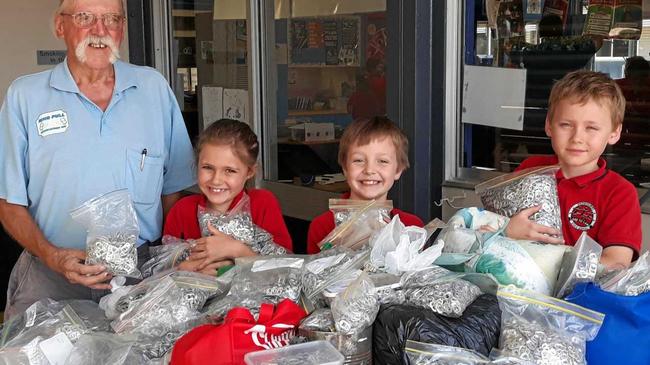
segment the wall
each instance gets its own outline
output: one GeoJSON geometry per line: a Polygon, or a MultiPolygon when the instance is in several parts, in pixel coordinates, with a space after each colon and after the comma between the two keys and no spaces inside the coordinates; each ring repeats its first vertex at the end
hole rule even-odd
{"type": "MultiPolygon", "coordinates": [[[[53,33],[52,16],[58,4],[58,0],[21,0],[19,1],[3,1],[2,11],[0,13],[0,42],[3,46],[0,62],[0,99],[4,100],[5,93],[12,81],[21,75],[38,72],[51,68],[53,66],[37,66],[36,50],[61,50],[65,49],[64,43],[56,38],[53,33]]],[[[123,60],[128,60],[128,49],[127,34],[122,45],[121,55],[123,60]]]]}
{"type": "MultiPolygon", "coordinates": [[[[482,206],[480,200],[473,190],[450,187],[443,187],[442,196],[447,199],[454,200],[450,203],[454,206],[459,208],[477,206],[482,206]],[[464,196],[464,198],[459,198],[464,196]]],[[[650,248],[650,214],[642,214],[642,229],[643,233],[642,246],[642,252],[644,252],[650,248]]],[[[445,222],[455,213],[456,209],[445,203],[442,207],[442,218],[445,222]]]]}

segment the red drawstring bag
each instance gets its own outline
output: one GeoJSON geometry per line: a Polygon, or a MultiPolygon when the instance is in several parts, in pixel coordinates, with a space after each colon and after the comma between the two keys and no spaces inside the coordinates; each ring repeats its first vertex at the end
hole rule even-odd
{"type": "Polygon", "coordinates": [[[300,321],[306,316],[306,312],[291,300],[285,299],[274,308],[273,304],[265,303],[261,305],[257,323],[248,309],[240,307],[234,308],[228,312],[223,324],[217,325],[204,325],[193,329],[177,341],[172,351],[171,365],[187,365],[204,364],[219,365],[244,364],[244,355],[249,352],[275,348],[286,346],[294,335],[300,321]]]}

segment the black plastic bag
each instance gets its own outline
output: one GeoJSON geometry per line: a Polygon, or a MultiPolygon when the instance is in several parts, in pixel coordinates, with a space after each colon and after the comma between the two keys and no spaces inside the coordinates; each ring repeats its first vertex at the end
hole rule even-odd
{"type": "Polygon", "coordinates": [[[439,344],[473,350],[483,355],[488,356],[492,348],[497,346],[500,331],[501,315],[496,296],[492,294],[483,294],[476,299],[465,311],[460,318],[451,318],[439,315],[430,310],[406,305],[392,305],[382,306],[375,320],[373,330],[373,361],[374,365],[409,363],[404,349],[407,340],[439,344]]]}

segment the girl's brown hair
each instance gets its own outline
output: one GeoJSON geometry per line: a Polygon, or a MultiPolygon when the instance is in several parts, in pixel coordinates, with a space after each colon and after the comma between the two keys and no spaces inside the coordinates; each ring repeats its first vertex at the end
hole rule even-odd
{"type": "Polygon", "coordinates": [[[200,152],[204,145],[208,144],[213,145],[224,145],[231,146],[236,156],[242,160],[247,166],[252,167],[256,164],[259,153],[259,143],[256,135],[246,123],[230,119],[220,119],[208,126],[200,135],[196,144],[195,151],[196,152],[197,166],[200,152]]]}

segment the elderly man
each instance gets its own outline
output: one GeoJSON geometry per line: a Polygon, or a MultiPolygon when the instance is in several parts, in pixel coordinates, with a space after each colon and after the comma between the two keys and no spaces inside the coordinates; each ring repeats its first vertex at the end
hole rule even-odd
{"type": "Polygon", "coordinates": [[[56,35],[65,41],[68,52],[66,60],[51,70],[22,77],[12,82],[0,111],[0,220],[6,231],[25,248],[10,276],[5,319],[14,315],[41,298],[66,299],[97,299],[110,288],[110,276],[102,265],[84,265],[86,231],[70,219],[70,211],[89,198],[127,187],[133,200],[139,224],[138,253],[146,252],[147,243],[158,239],[161,235],[163,214],[178,198],[181,190],[193,184],[191,144],[175,97],[163,77],[153,69],[131,65],[118,60],[125,27],[125,14],[122,0],[61,0],[54,21],[56,35]]]}

